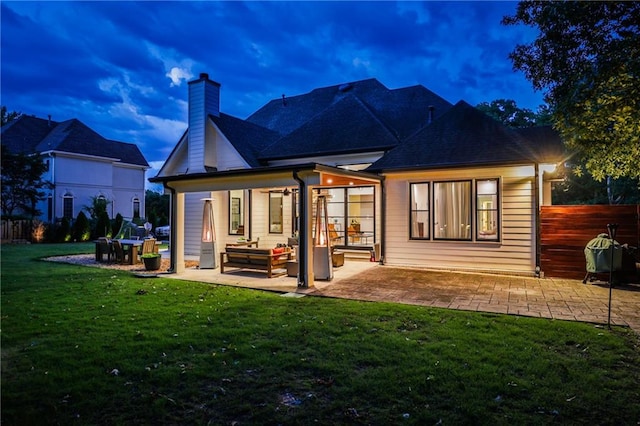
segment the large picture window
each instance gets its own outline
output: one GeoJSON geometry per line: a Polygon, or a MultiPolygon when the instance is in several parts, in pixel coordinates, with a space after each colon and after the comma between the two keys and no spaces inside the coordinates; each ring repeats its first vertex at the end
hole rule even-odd
{"type": "Polygon", "coordinates": [[[244,213],[245,199],[243,190],[231,190],[229,193],[229,235],[245,235],[244,213]]]}
{"type": "Polygon", "coordinates": [[[409,184],[409,238],[415,240],[426,239],[468,241],[500,241],[500,180],[495,178],[473,180],[442,182],[418,182],[409,184]]]}
{"type": "Polygon", "coordinates": [[[435,182],[433,192],[434,209],[433,214],[434,218],[433,233],[435,239],[458,240],[471,240],[471,230],[472,214],[471,181],[458,181],[456,182],[435,182]]]}
{"type": "Polygon", "coordinates": [[[340,246],[372,246],[375,242],[375,190],[373,186],[363,186],[361,187],[331,188],[327,190],[328,200],[327,207],[329,223],[329,233],[332,244],[340,246]]]}
{"type": "Polygon", "coordinates": [[[490,179],[486,180],[476,181],[476,208],[477,216],[476,220],[477,226],[477,233],[476,238],[479,240],[492,240],[496,241],[499,239],[498,230],[499,217],[498,204],[498,179],[490,179]]]}
{"type": "Polygon", "coordinates": [[[411,208],[410,213],[410,239],[429,239],[429,191],[430,187],[429,183],[412,183],[410,186],[410,204],[411,208]]]}
{"type": "Polygon", "coordinates": [[[282,192],[269,192],[269,233],[283,234],[283,196],[282,192]]]}

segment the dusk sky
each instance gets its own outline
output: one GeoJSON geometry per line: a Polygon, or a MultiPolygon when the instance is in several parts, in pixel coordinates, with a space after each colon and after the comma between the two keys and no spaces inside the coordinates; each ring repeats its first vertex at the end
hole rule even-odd
{"type": "Polygon", "coordinates": [[[542,94],[534,91],[522,73],[513,71],[508,55],[518,43],[531,42],[536,36],[534,29],[501,25],[502,16],[514,14],[518,2],[102,2],[1,2],[1,102],[8,110],[60,121],[77,118],[106,138],[137,144],[153,168],[146,177],[154,176],[187,127],[187,82],[204,72],[221,84],[221,111],[243,119],[275,97],[300,95],[316,88],[375,77],[389,89],[421,84],[453,103],[463,99],[472,105],[501,98],[516,100],[518,106],[535,110],[542,102],[542,94]]]}

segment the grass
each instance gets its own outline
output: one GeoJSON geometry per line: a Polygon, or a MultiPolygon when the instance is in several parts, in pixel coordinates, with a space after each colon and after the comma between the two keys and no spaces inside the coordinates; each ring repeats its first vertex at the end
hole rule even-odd
{"type": "Polygon", "coordinates": [[[589,324],[389,304],[310,297],[286,298],[274,293],[161,278],[139,279],[126,272],[46,262],[38,259],[49,255],[92,252],[90,244],[2,246],[2,422],[7,425],[40,424],[365,424],[383,425],[390,424],[636,424],[640,419],[640,356],[635,335],[626,328],[607,329],[589,324]]]}

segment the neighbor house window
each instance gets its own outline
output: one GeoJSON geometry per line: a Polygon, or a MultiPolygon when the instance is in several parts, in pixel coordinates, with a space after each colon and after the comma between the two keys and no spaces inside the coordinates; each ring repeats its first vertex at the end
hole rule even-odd
{"type": "Polygon", "coordinates": [[[471,181],[459,181],[455,182],[435,182],[433,185],[433,234],[435,239],[454,240],[471,240],[472,207],[471,186],[471,181]]]}
{"type": "Polygon", "coordinates": [[[410,186],[410,204],[411,208],[410,213],[410,239],[429,239],[429,202],[430,198],[429,193],[430,186],[429,183],[412,183],[410,186]]]}
{"type": "Polygon", "coordinates": [[[243,190],[233,190],[229,192],[229,235],[245,235],[244,212],[245,199],[243,190]]]}
{"type": "Polygon", "coordinates": [[[139,198],[135,197],[132,202],[133,202],[133,218],[139,218],[140,216],[140,202],[139,198]]]}
{"type": "Polygon", "coordinates": [[[63,217],[67,219],[72,219],[73,217],[74,204],[73,199],[73,195],[69,193],[65,193],[63,197],[63,217]]]}
{"type": "Polygon", "coordinates": [[[283,234],[283,196],[282,192],[269,192],[269,232],[272,233],[283,234]]]}
{"type": "Polygon", "coordinates": [[[488,179],[486,180],[480,180],[476,181],[476,210],[477,216],[476,220],[477,226],[477,232],[476,239],[481,240],[490,240],[497,241],[499,238],[498,232],[499,226],[498,195],[498,189],[499,183],[498,179],[488,179]]]}

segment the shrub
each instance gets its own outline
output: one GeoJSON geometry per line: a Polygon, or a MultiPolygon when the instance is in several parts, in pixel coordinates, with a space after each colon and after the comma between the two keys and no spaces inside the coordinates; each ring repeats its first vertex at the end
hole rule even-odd
{"type": "Polygon", "coordinates": [[[73,239],[80,242],[87,241],[91,238],[91,230],[89,221],[85,214],[81,211],[78,215],[74,224],[73,229],[73,239]]]}
{"type": "Polygon", "coordinates": [[[94,231],[94,235],[96,238],[101,237],[111,237],[112,234],[110,220],[106,212],[101,212],[97,219],[96,226],[94,231]]]}
{"type": "Polygon", "coordinates": [[[71,226],[68,218],[62,218],[60,224],[57,228],[55,234],[55,242],[67,242],[71,241],[72,237],[71,232],[71,226]]]}

